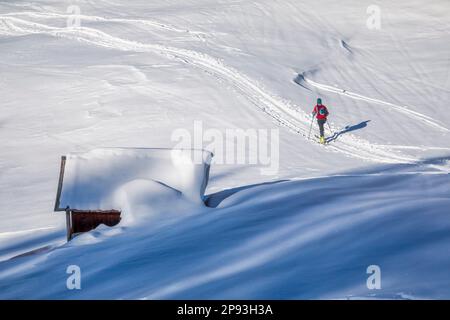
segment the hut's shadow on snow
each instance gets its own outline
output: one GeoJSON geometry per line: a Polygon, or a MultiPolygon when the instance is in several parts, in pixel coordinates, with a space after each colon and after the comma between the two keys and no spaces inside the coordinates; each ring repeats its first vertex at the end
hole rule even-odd
{"type": "MultiPolygon", "coordinates": [[[[431,165],[438,166],[442,165],[446,166],[448,161],[450,161],[450,155],[448,156],[441,156],[428,158],[409,163],[386,164],[382,164],[343,171],[338,175],[368,175],[384,173],[385,174],[391,174],[395,173],[399,174],[423,170],[424,166],[431,165]]],[[[204,202],[209,207],[215,208],[219,206],[221,202],[236,193],[248,189],[266,185],[272,185],[284,182],[293,181],[289,179],[284,179],[282,180],[272,181],[226,189],[212,194],[206,195],[204,202]]],[[[368,120],[353,126],[348,126],[343,130],[337,133],[336,136],[352,131],[364,128],[370,120],[368,120]]],[[[329,175],[328,179],[332,179],[334,177],[329,175]]]]}
{"type": "Polygon", "coordinates": [[[350,126],[351,125],[349,125],[345,127],[341,130],[336,132],[331,136],[326,139],[327,144],[328,143],[336,140],[342,135],[346,133],[354,131],[365,128],[367,125],[371,120],[367,120],[358,124],[350,126]]]}
{"type": "Polygon", "coordinates": [[[208,207],[216,208],[222,201],[234,194],[241,191],[252,188],[265,185],[269,185],[276,184],[281,182],[290,181],[285,179],[286,180],[282,180],[266,182],[262,183],[243,186],[229,189],[226,189],[206,196],[205,203],[208,207]]]}

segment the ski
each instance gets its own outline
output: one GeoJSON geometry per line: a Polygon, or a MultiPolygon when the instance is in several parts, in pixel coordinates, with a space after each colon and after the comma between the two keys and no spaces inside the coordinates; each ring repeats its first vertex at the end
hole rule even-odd
{"type": "Polygon", "coordinates": [[[325,137],[325,142],[323,143],[320,142],[320,136],[316,135],[313,136],[318,140],[318,144],[323,145],[327,145],[329,143],[328,138],[329,137],[325,137]]]}

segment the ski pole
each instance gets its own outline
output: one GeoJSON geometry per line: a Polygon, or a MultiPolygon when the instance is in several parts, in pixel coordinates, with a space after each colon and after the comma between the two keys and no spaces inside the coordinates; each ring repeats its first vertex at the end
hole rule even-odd
{"type": "Polygon", "coordinates": [[[314,117],[312,117],[311,120],[309,131],[308,135],[308,139],[310,139],[310,137],[313,121],[314,117]]]}
{"type": "Polygon", "coordinates": [[[326,122],[330,131],[331,134],[333,135],[334,134],[332,130],[331,129],[331,128],[328,122],[326,122]]]}

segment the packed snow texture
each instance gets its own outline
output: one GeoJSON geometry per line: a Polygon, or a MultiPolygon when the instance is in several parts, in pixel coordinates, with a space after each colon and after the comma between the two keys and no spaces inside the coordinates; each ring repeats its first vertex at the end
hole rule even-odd
{"type": "MultiPolygon", "coordinates": [[[[195,0],[77,1],[79,16],[72,1],[43,0],[34,2],[17,0],[0,2],[0,207],[0,298],[88,299],[93,298],[315,298],[399,298],[450,298],[450,229],[448,208],[450,204],[450,116],[447,105],[450,89],[450,4],[448,0],[374,1],[380,10],[380,28],[370,28],[367,22],[373,13],[367,2],[321,0],[307,1],[195,0]],[[134,174],[148,169],[130,148],[175,148],[173,133],[180,128],[192,133],[192,149],[211,150],[207,136],[194,136],[194,123],[201,122],[206,129],[279,129],[279,171],[272,176],[262,175],[259,164],[212,164],[204,207],[202,201],[205,166],[163,161],[147,175],[134,174]],[[128,218],[113,228],[100,227],[65,243],[65,215],[53,212],[61,155],[70,154],[67,170],[90,181],[79,181],[78,195],[65,191],[62,206],[76,201],[82,207],[119,205],[128,218]],[[319,95],[330,112],[326,147],[307,137],[312,120],[309,115],[319,95]],[[82,273],[82,290],[67,290],[67,266],[78,265],[82,273]],[[369,265],[381,266],[381,290],[369,290],[366,285],[369,265]]],[[[312,123],[312,138],[317,132],[316,123],[312,123]]]]}

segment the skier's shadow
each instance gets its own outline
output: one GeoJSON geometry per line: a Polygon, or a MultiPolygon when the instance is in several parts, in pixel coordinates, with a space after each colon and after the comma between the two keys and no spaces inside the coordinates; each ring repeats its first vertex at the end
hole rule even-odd
{"type": "Polygon", "coordinates": [[[345,127],[341,130],[336,132],[331,136],[325,139],[327,143],[337,140],[337,138],[346,133],[364,128],[367,126],[368,122],[372,121],[370,120],[366,120],[356,125],[350,126],[349,125],[345,127]]]}

